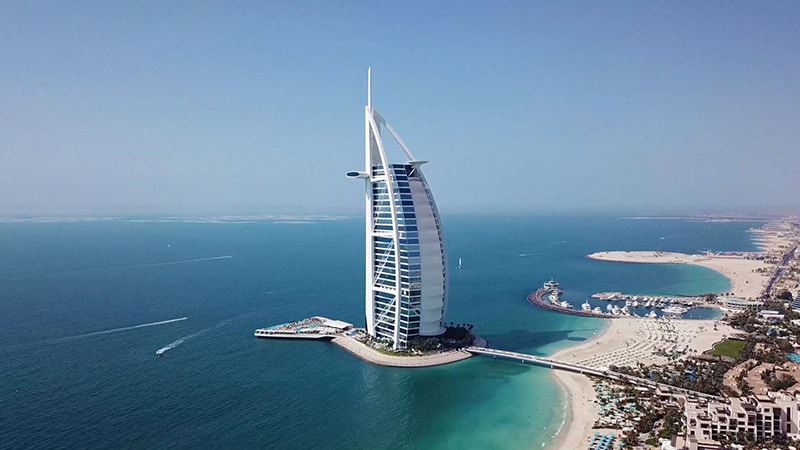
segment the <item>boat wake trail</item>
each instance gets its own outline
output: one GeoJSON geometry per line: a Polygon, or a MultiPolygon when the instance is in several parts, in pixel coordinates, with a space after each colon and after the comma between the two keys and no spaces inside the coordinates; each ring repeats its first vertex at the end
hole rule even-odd
{"type": "Polygon", "coordinates": [[[230,323],[230,320],[225,320],[213,326],[199,331],[190,335],[184,336],[165,346],[159,349],[155,352],[157,356],[164,356],[166,352],[167,352],[181,345],[186,341],[201,335],[230,323]]]}
{"type": "Polygon", "coordinates": [[[183,339],[179,339],[163,347],[156,351],[156,355],[161,356],[168,351],[178,346],[184,342],[184,340],[183,339]]]}
{"type": "Polygon", "coordinates": [[[161,325],[187,320],[187,317],[178,318],[162,321],[148,323],[131,326],[112,329],[71,336],[54,340],[49,342],[60,342],[94,336],[114,333],[149,327],[161,325]]]}
{"type": "Polygon", "coordinates": [[[172,261],[118,265],[113,265],[102,267],[98,267],[49,272],[35,273],[23,276],[5,278],[0,276],[0,282],[5,281],[16,281],[16,282],[36,279],[45,276],[53,276],[92,272],[127,269],[131,269],[164,266],[201,262],[205,261],[222,260],[233,258],[233,255],[226,255],[222,256],[218,256],[189,259],[172,261]]]}
{"type": "Polygon", "coordinates": [[[216,260],[229,259],[233,257],[232,255],[227,255],[223,256],[208,257],[192,259],[154,263],[137,264],[124,266],[119,266],[126,268],[149,267],[170,265],[192,263],[196,262],[209,261],[216,260]]]}

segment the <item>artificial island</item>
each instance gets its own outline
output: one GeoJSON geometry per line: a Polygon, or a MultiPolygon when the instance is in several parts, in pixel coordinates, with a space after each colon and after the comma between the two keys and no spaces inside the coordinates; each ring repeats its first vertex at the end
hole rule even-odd
{"type": "Polygon", "coordinates": [[[485,341],[472,334],[472,325],[447,323],[448,293],[448,267],[439,212],[422,170],[426,161],[415,158],[402,139],[386,120],[373,108],[371,73],[369,68],[365,117],[365,169],[347,172],[347,178],[365,180],[365,328],[355,328],[349,323],[318,317],[274,327],[256,330],[255,336],[265,338],[307,338],[328,339],[353,354],[375,364],[405,367],[424,367],[450,363],[469,358],[472,354],[465,349],[473,345],[485,346],[485,341]],[[402,152],[406,162],[394,164],[389,158],[383,137],[388,134],[402,152]]]}

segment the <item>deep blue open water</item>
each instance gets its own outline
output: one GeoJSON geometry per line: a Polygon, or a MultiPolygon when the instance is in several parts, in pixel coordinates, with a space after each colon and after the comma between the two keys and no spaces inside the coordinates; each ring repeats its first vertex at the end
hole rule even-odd
{"type": "MultiPolygon", "coordinates": [[[[174,223],[113,221],[78,223],[0,223],[0,448],[192,448],[541,448],[549,443],[563,417],[563,396],[545,369],[479,358],[448,366],[411,370],[370,366],[329,343],[261,340],[252,337],[253,329],[319,314],[363,325],[363,225],[360,218],[304,224],[274,223],[174,223]],[[163,359],[154,356],[157,349],[170,347],[163,359]]],[[[711,270],[686,266],[618,264],[586,260],[585,254],[606,250],[655,250],[693,252],[701,249],[755,251],[747,230],[758,223],[707,223],[670,220],[627,220],[609,217],[444,216],[443,224],[451,266],[461,256],[465,269],[451,272],[450,321],[469,322],[496,347],[543,355],[585,339],[603,327],[603,320],[561,315],[529,306],[525,295],[552,277],[565,287],[564,298],[576,304],[598,290],[646,294],[696,294],[729,289],[728,281],[711,270]]]]}

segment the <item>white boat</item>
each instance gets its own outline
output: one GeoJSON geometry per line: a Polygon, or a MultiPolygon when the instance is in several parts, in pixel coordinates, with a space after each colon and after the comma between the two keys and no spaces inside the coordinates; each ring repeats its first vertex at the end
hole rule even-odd
{"type": "Polygon", "coordinates": [[[572,305],[565,301],[561,301],[563,302],[560,302],[560,306],[568,309],[572,309],[573,307],[572,305]]]}
{"type": "Polygon", "coordinates": [[[629,308],[628,310],[628,306],[624,306],[620,311],[621,314],[627,316],[628,316],[631,314],[629,308]]]}
{"type": "Polygon", "coordinates": [[[608,311],[612,311],[615,307],[614,305],[609,304],[606,306],[606,310],[608,311]]]}
{"type": "Polygon", "coordinates": [[[632,300],[628,299],[625,303],[625,307],[629,307],[632,306],[633,303],[632,300]]]}
{"type": "Polygon", "coordinates": [[[554,291],[550,293],[548,297],[551,302],[555,304],[559,304],[560,302],[560,293],[554,291]]]}
{"type": "Polygon", "coordinates": [[[596,307],[591,311],[594,313],[598,314],[602,314],[602,309],[600,307],[596,307]]]}
{"type": "Polygon", "coordinates": [[[635,307],[639,307],[640,305],[639,301],[635,300],[634,299],[632,306],[635,307]]]}
{"type": "Polygon", "coordinates": [[[460,258],[458,259],[457,270],[461,270],[463,267],[462,263],[462,259],[460,258]]]}
{"type": "Polygon", "coordinates": [[[658,317],[655,311],[650,311],[647,315],[648,318],[656,318],[658,317]]]}
{"type": "Polygon", "coordinates": [[[592,308],[589,302],[587,300],[586,302],[582,304],[582,310],[587,312],[591,311],[592,308]]]}
{"type": "Polygon", "coordinates": [[[559,283],[555,282],[551,277],[551,280],[544,283],[543,288],[552,292],[562,293],[563,292],[561,288],[560,287],[559,283]]]}
{"type": "Polygon", "coordinates": [[[681,315],[687,312],[688,310],[689,309],[676,305],[672,305],[662,309],[662,313],[673,315],[681,315]]]}

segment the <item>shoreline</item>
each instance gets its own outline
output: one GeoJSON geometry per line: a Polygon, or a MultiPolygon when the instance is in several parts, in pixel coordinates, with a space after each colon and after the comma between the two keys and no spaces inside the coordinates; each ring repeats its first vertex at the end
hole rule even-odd
{"type": "Polygon", "coordinates": [[[587,255],[586,258],[601,261],[623,263],[650,264],[688,264],[707,268],[713,270],[728,279],[730,284],[730,291],[734,296],[744,298],[758,298],[772,266],[762,260],[748,259],[739,256],[715,255],[690,255],[682,253],[647,251],[605,251],[587,255]],[[763,274],[756,271],[763,268],[763,274]]]}
{"type": "Polygon", "coordinates": [[[465,350],[453,350],[436,354],[413,356],[395,356],[382,353],[350,337],[338,336],[331,340],[331,342],[353,355],[369,363],[389,367],[418,368],[431,367],[459,362],[472,357],[473,355],[465,350]]]}
{"type": "MultiPolygon", "coordinates": [[[[593,401],[595,394],[591,380],[585,375],[559,370],[551,370],[551,378],[564,391],[564,413],[561,425],[554,436],[548,448],[555,450],[563,448],[582,448],[586,447],[585,439],[591,435],[591,431],[599,411],[593,401]]],[[[609,332],[612,324],[610,319],[599,319],[605,322],[603,328],[583,342],[561,349],[548,356],[554,359],[562,359],[566,354],[590,348],[609,332]]]]}

